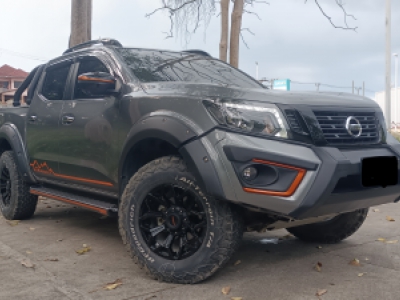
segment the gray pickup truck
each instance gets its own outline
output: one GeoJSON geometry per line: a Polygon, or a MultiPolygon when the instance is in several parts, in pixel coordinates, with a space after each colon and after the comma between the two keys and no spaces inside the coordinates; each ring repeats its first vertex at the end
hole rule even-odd
{"type": "Polygon", "coordinates": [[[39,196],[59,200],[109,216],[117,215],[122,239],[133,259],[155,279],[178,283],[196,283],[208,278],[227,262],[239,245],[244,231],[258,231],[285,228],[301,240],[322,243],[336,243],[354,234],[364,221],[370,206],[398,202],[400,193],[398,160],[400,153],[400,144],[388,136],[382,112],[376,103],[366,98],[347,94],[270,91],[246,74],[198,50],[179,52],[124,47],[116,40],[99,40],[82,44],[67,50],[63,55],[35,68],[16,93],[13,107],[0,109],[0,208],[4,217],[11,220],[29,218],[34,214],[39,196]],[[20,106],[20,94],[28,87],[27,106],[20,106]]]}

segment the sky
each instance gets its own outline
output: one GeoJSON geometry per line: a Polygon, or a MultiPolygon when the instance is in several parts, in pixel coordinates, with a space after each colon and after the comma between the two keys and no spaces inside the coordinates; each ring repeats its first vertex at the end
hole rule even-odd
{"type": "MultiPolygon", "coordinates": [[[[254,34],[243,32],[248,48],[241,41],[239,68],[253,76],[256,76],[256,61],[259,65],[259,77],[269,79],[292,79],[292,90],[316,90],[315,83],[319,83],[346,88],[342,89],[321,85],[320,90],[351,92],[352,80],[358,88],[365,82],[368,97],[373,97],[374,93],[384,89],[385,67],[385,0],[345,0],[345,9],[355,16],[357,20],[348,19],[349,26],[358,27],[357,31],[335,29],[321,13],[313,0],[268,0],[269,4],[259,3],[247,9],[258,13],[260,20],[254,14],[244,14],[242,27],[251,29],[254,34]]],[[[0,0],[2,13],[0,19],[0,24],[3,29],[0,38],[0,66],[6,64],[29,71],[43,61],[59,56],[67,49],[70,31],[70,0],[0,0]]],[[[219,49],[220,19],[216,14],[206,28],[203,24],[187,45],[179,36],[167,39],[165,32],[169,30],[169,19],[167,13],[159,12],[148,18],[144,16],[159,6],[161,1],[157,0],[93,0],[92,38],[107,37],[115,38],[126,46],[175,50],[194,49],[202,49],[217,57],[219,49]]],[[[400,1],[392,0],[392,53],[400,52],[400,1]]],[[[343,13],[336,5],[334,0],[319,0],[323,8],[336,24],[343,25],[343,13]]],[[[392,82],[394,82],[394,61],[392,61],[392,82]]]]}

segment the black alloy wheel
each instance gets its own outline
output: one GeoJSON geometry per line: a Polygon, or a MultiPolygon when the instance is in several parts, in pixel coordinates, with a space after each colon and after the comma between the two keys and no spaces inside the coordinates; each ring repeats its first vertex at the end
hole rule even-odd
{"type": "Polygon", "coordinates": [[[0,171],[0,188],[1,200],[3,204],[5,207],[9,207],[11,203],[11,180],[10,173],[8,169],[4,164],[2,168],[0,171]]]}
{"type": "Polygon", "coordinates": [[[203,206],[198,196],[189,190],[172,184],[164,184],[153,189],[148,194],[142,203],[140,210],[139,225],[142,236],[150,250],[159,256],[171,260],[180,260],[191,256],[201,247],[204,241],[207,230],[207,223],[206,214],[203,206]]]}

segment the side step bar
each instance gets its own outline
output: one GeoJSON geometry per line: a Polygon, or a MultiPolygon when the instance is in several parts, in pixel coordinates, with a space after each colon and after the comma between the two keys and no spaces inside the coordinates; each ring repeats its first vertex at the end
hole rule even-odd
{"type": "Polygon", "coordinates": [[[103,215],[110,216],[115,216],[118,212],[118,208],[116,204],[110,203],[103,201],[95,200],[88,197],[81,196],[66,192],[60,191],[54,189],[42,187],[30,187],[30,193],[36,195],[45,197],[64,202],[97,212],[103,215]]]}

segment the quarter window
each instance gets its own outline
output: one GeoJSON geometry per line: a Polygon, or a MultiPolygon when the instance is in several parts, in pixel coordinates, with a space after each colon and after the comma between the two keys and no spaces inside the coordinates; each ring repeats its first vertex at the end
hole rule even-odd
{"type": "Polygon", "coordinates": [[[66,83],[70,67],[70,65],[66,65],[57,67],[46,70],[46,75],[43,86],[42,90],[42,94],[46,99],[51,100],[62,100],[63,98],[66,83]]]}

